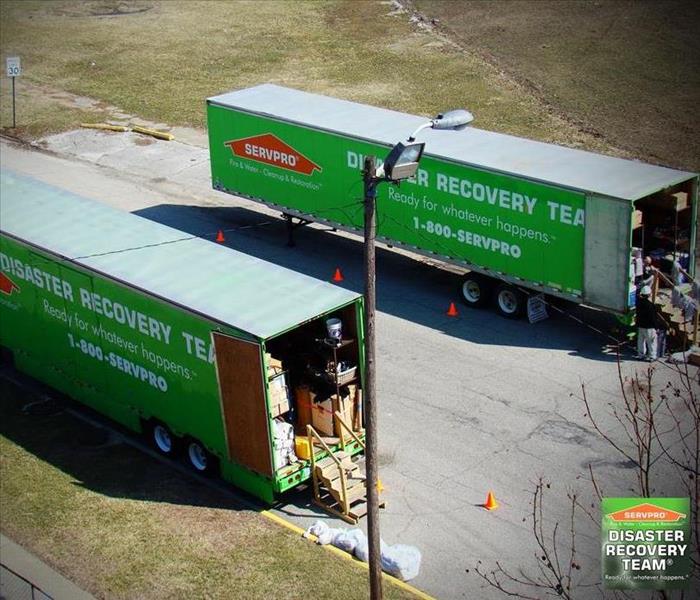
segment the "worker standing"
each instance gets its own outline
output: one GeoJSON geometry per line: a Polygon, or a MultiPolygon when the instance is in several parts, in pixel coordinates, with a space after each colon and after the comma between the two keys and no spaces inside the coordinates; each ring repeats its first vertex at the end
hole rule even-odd
{"type": "Polygon", "coordinates": [[[657,340],[658,342],[657,328],[659,321],[656,308],[650,299],[651,289],[649,285],[644,285],[640,290],[637,300],[636,307],[637,343],[637,358],[647,360],[654,360],[657,355],[657,340]]]}

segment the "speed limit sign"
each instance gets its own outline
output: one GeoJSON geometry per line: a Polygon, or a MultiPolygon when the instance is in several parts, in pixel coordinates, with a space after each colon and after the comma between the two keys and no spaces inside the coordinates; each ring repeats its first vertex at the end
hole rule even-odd
{"type": "Polygon", "coordinates": [[[21,75],[21,68],[20,57],[6,57],[6,73],[7,77],[17,77],[21,75]]]}
{"type": "Polygon", "coordinates": [[[16,78],[21,75],[21,68],[20,57],[16,56],[14,57],[6,57],[6,71],[7,77],[11,78],[12,82],[12,97],[13,101],[12,105],[13,123],[13,129],[16,128],[16,103],[15,86],[16,78]]]}

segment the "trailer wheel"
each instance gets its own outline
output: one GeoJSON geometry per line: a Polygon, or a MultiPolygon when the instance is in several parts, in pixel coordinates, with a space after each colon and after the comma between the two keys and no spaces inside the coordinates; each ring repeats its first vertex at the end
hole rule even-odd
{"type": "Polygon", "coordinates": [[[216,458],[204,448],[202,444],[197,440],[191,439],[188,444],[187,449],[188,462],[195,471],[202,474],[212,474],[216,468],[216,458]]]}
{"type": "Polygon", "coordinates": [[[468,273],[463,279],[461,290],[463,302],[468,306],[477,308],[485,306],[489,302],[492,288],[491,281],[487,278],[476,273],[468,273]]]}
{"type": "Polygon", "coordinates": [[[496,308],[500,315],[507,318],[515,319],[520,317],[524,311],[526,302],[524,294],[512,285],[504,284],[500,284],[496,290],[495,299],[496,308]]]}
{"type": "Polygon", "coordinates": [[[172,456],[176,454],[177,448],[177,439],[167,426],[159,422],[155,422],[152,426],[151,431],[152,434],[151,438],[154,446],[160,453],[166,456],[172,456]]]}

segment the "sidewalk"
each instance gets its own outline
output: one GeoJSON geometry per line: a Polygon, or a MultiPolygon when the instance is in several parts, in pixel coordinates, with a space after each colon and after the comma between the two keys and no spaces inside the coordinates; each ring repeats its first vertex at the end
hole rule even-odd
{"type": "MultiPolygon", "coordinates": [[[[5,536],[0,533],[0,561],[3,566],[24,578],[53,600],[94,600],[93,596],[85,592],[23,548],[5,536]]],[[[33,598],[47,598],[37,591],[32,597],[30,586],[4,569],[0,569],[0,598],[8,600],[21,600],[33,598]]]]}

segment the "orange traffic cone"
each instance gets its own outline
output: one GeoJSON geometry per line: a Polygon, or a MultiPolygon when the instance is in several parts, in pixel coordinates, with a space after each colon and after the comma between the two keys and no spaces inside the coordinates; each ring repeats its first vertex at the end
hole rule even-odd
{"type": "Polygon", "coordinates": [[[341,282],[345,279],[344,278],[339,267],[337,267],[335,271],[334,275],[332,279],[335,282],[341,282]]]}
{"type": "Polygon", "coordinates": [[[483,507],[489,511],[497,509],[499,505],[495,498],[495,497],[491,491],[489,491],[487,497],[487,499],[483,507]]]}
{"type": "Polygon", "coordinates": [[[225,241],[225,238],[222,230],[219,230],[216,237],[216,242],[217,242],[221,243],[225,241]]]}
{"type": "Polygon", "coordinates": [[[446,314],[451,317],[455,317],[459,314],[454,302],[451,302],[448,310],[446,314]]]}

